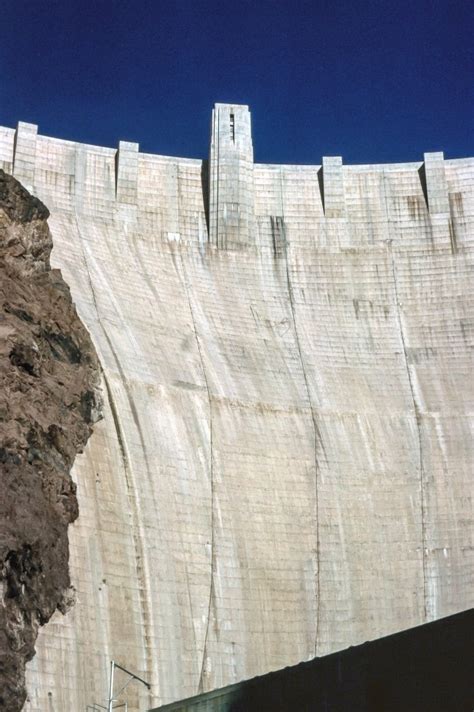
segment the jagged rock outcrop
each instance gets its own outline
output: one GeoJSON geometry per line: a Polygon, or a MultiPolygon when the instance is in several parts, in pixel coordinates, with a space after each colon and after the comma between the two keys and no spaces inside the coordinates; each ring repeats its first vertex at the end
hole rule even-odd
{"type": "Polygon", "coordinates": [[[99,365],[90,337],[76,313],[69,290],[59,270],[50,268],[51,237],[47,223],[49,212],[41,202],[32,196],[13,178],[0,170],[0,471],[1,475],[0,518],[0,709],[14,712],[22,708],[26,695],[24,680],[25,663],[33,657],[38,628],[49,620],[56,609],[65,612],[75,598],[69,575],[68,525],[78,517],[76,487],[70,476],[70,469],[77,453],[84,448],[100,409],[98,389],[99,365]]]}

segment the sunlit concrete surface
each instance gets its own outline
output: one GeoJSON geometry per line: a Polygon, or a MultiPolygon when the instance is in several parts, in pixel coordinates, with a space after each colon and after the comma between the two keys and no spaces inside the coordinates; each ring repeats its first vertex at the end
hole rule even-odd
{"type": "Polygon", "coordinates": [[[345,166],[339,157],[323,158],[321,166],[254,165],[248,107],[215,105],[209,162],[142,154],[137,144],[122,141],[117,151],[41,136],[31,124],[0,130],[0,167],[10,171],[48,205],[54,245],[53,265],[61,268],[81,317],[91,333],[104,370],[105,416],[74,466],[81,516],[70,529],[71,573],[77,592],[76,606],[64,617],[58,613],[39,635],[36,658],[28,665],[29,712],[78,711],[107,697],[108,662],[112,657],[152,683],[152,693],[132,684],[129,688],[129,712],[179,699],[454,613],[474,604],[473,469],[473,273],[474,159],[445,160],[437,152],[411,164],[345,166]]]}

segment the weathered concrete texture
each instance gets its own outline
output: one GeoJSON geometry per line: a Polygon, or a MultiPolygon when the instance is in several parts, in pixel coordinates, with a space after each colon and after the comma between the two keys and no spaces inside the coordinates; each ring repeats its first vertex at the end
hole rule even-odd
{"type": "Polygon", "coordinates": [[[99,402],[97,388],[99,378],[98,363],[88,334],[76,313],[67,287],[58,270],[51,270],[49,260],[52,244],[47,224],[48,211],[38,199],[34,198],[12,177],[0,170],[0,465],[1,487],[0,508],[0,709],[10,712],[22,710],[25,699],[25,663],[32,658],[39,626],[46,624],[56,609],[65,613],[73,601],[68,565],[68,526],[78,515],[76,487],[69,473],[76,454],[82,450],[91,432],[99,402]]]}
{"type": "MultiPolygon", "coordinates": [[[[142,155],[134,144],[121,143],[119,151],[46,138],[29,129],[22,156],[21,171],[33,169],[34,191],[50,207],[55,263],[63,270],[81,315],[90,330],[104,367],[105,415],[74,469],[82,513],[71,534],[72,573],[79,601],[66,618],[59,617],[42,632],[37,655],[29,667],[30,710],[79,710],[106,697],[107,660],[112,657],[152,682],[152,694],[130,687],[129,709],[157,705],[339,649],[469,607],[474,598],[471,419],[472,405],[472,280],[474,159],[448,160],[430,153],[422,163],[375,166],[344,166],[341,159],[330,158],[315,166],[254,165],[247,107],[215,107],[210,162],[142,155]]],[[[1,129],[0,158],[13,170],[13,130],[1,129]]]]}

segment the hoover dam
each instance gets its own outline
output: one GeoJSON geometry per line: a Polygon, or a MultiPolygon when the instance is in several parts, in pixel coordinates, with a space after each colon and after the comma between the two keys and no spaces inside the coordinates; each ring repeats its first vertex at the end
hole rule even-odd
{"type": "Polygon", "coordinates": [[[39,634],[34,659],[27,664],[27,712],[78,712],[107,699],[109,661],[113,658],[151,683],[127,687],[129,712],[151,708],[446,616],[474,605],[473,354],[474,158],[444,159],[443,153],[426,153],[410,164],[345,165],[341,157],[326,157],[313,165],[262,165],[254,162],[250,111],[245,105],[216,104],[212,116],[209,161],[144,154],[137,143],[121,141],[116,150],[42,136],[33,123],[0,129],[0,166],[49,207],[53,266],[60,269],[97,352],[102,369],[103,416],[73,467],[80,517],[69,527],[70,573],[77,601],[66,615],[57,612],[39,634]]]}

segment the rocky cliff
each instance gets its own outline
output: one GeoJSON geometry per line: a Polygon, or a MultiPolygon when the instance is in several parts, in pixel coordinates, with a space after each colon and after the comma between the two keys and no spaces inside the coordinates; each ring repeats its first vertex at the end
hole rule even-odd
{"type": "Polygon", "coordinates": [[[22,708],[26,695],[24,680],[25,663],[33,657],[38,628],[49,620],[56,609],[64,613],[73,602],[74,594],[69,575],[68,525],[78,517],[76,487],[70,475],[72,463],[87,441],[99,411],[98,382],[99,366],[89,335],[76,313],[69,290],[59,270],[51,269],[49,261],[52,241],[47,222],[49,212],[41,202],[29,194],[17,181],[0,170],[0,462],[1,484],[0,511],[0,708],[12,712],[22,708]]]}

